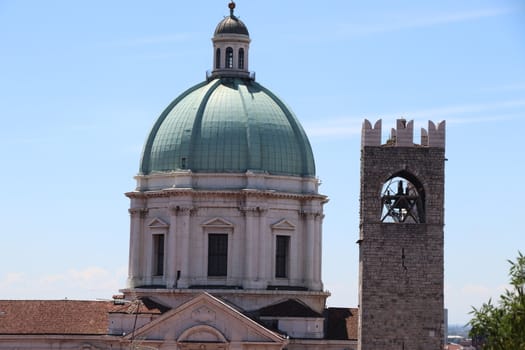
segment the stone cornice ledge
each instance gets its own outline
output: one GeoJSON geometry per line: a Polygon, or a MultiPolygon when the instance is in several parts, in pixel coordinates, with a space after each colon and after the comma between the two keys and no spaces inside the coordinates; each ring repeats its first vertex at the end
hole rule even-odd
{"type": "Polygon", "coordinates": [[[317,296],[324,297],[328,297],[332,294],[328,291],[302,291],[280,290],[256,290],[234,289],[215,289],[211,288],[201,289],[162,289],[140,288],[126,288],[119,291],[125,293],[133,293],[138,296],[142,294],[147,295],[151,295],[153,292],[160,295],[181,294],[188,294],[190,295],[202,293],[204,291],[214,295],[214,294],[221,295],[232,294],[255,295],[291,295],[289,296],[297,295],[317,297],[317,296]]]}
{"type": "Polygon", "coordinates": [[[225,197],[223,196],[238,198],[276,198],[285,199],[308,200],[312,200],[316,199],[325,203],[328,201],[328,197],[320,194],[306,193],[290,193],[271,190],[238,190],[234,191],[230,190],[201,190],[173,188],[150,191],[135,191],[124,193],[129,198],[150,198],[186,196],[199,197],[225,197]]]}

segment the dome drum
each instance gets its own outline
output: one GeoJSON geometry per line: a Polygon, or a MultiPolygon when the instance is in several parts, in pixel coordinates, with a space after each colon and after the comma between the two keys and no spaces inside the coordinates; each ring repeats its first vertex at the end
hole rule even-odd
{"type": "Polygon", "coordinates": [[[217,35],[212,39],[214,51],[213,68],[213,77],[249,77],[250,74],[248,69],[249,65],[249,48],[250,40],[248,36],[233,34],[220,34],[222,35],[217,35]]]}
{"type": "Polygon", "coordinates": [[[137,186],[136,191],[142,192],[159,191],[170,189],[190,189],[197,190],[230,191],[255,190],[261,191],[300,194],[318,194],[319,180],[314,177],[278,176],[248,171],[245,173],[234,174],[204,173],[194,173],[190,171],[180,170],[171,172],[155,173],[147,175],[137,175],[135,178],[137,182],[137,186]]]}

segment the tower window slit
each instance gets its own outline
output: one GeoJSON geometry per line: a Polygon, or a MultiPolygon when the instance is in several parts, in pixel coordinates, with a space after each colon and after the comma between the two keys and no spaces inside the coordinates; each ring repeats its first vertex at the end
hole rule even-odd
{"type": "Polygon", "coordinates": [[[228,68],[233,68],[233,49],[230,47],[229,46],[226,50],[226,55],[225,59],[226,59],[225,63],[225,67],[228,68]]]}

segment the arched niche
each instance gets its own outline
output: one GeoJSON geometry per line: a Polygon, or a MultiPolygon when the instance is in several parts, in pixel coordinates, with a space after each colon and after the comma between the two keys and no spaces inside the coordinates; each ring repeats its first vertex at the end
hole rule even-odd
{"type": "Polygon", "coordinates": [[[224,335],[216,329],[207,325],[197,325],[199,326],[192,327],[184,331],[177,340],[178,349],[189,350],[226,350],[228,347],[228,342],[224,335]]]}
{"type": "Polygon", "coordinates": [[[402,171],[392,175],[383,183],[381,191],[381,200],[382,204],[381,217],[381,222],[386,223],[410,223],[414,224],[421,223],[425,223],[425,193],[423,185],[416,176],[406,171],[402,171]]]}

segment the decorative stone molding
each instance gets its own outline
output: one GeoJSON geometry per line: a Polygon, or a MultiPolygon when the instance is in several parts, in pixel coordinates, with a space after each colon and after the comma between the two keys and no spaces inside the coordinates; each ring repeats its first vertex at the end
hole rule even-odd
{"type": "Polygon", "coordinates": [[[182,196],[187,197],[189,193],[192,198],[209,198],[218,197],[222,198],[227,197],[243,200],[247,198],[257,198],[280,199],[292,199],[306,201],[319,200],[325,202],[327,201],[327,196],[319,194],[303,194],[269,191],[256,191],[256,193],[241,190],[237,191],[211,191],[206,190],[192,191],[191,192],[174,190],[167,191],[163,190],[156,190],[158,191],[136,192],[130,192],[126,193],[126,197],[137,199],[160,198],[166,198],[182,196]]]}
{"type": "Polygon", "coordinates": [[[199,325],[190,328],[186,330],[181,334],[177,340],[177,344],[180,348],[184,348],[185,342],[189,343],[198,341],[202,342],[203,340],[207,342],[220,343],[227,343],[226,337],[219,331],[213,327],[206,325],[199,325]]]}
{"type": "Polygon", "coordinates": [[[149,210],[148,208],[131,208],[127,210],[131,216],[135,216],[140,215],[141,219],[142,218],[146,217],[149,210]]]}
{"type": "Polygon", "coordinates": [[[157,217],[155,217],[149,222],[147,226],[151,229],[167,229],[169,226],[169,224],[157,217]]]}
{"type": "Polygon", "coordinates": [[[283,218],[277,222],[271,225],[272,230],[282,230],[293,231],[296,229],[296,225],[287,220],[283,218]]]}
{"type": "Polygon", "coordinates": [[[192,314],[192,319],[193,319],[198,322],[205,323],[209,323],[215,321],[216,315],[216,313],[212,310],[207,307],[203,306],[198,309],[193,311],[192,314]]]}
{"type": "Polygon", "coordinates": [[[77,349],[82,350],[98,350],[99,348],[87,343],[83,344],[77,349]]]}
{"type": "Polygon", "coordinates": [[[177,215],[193,215],[196,210],[197,212],[197,208],[192,206],[177,206],[173,205],[175,206],[170,206],[169,209],[177,215]]]}
{"type": "Polygon", "coordinates": [[[234,224],[225,219],[218,217],[216,217],[201,224],[202,227],[209,228],[223,228],[232,229],[234,228],[234,224]]]}
{"type": "Polygon", "coordinates": [[[314,211],[302,210],[304,211],[300,211],[300,215],[306,218],[312,218],[314,219],[323,215],[323,213],[319,211],[314,211]]]}
{"type": "Polygon", "coordinates": [[[268,210],[269,209],[262,207],[259,206],[255,207],[240,207],[239,210],[241,212],[246,216],[251,216],[253,217],[258,216],[262,214],[268,210]]]}

